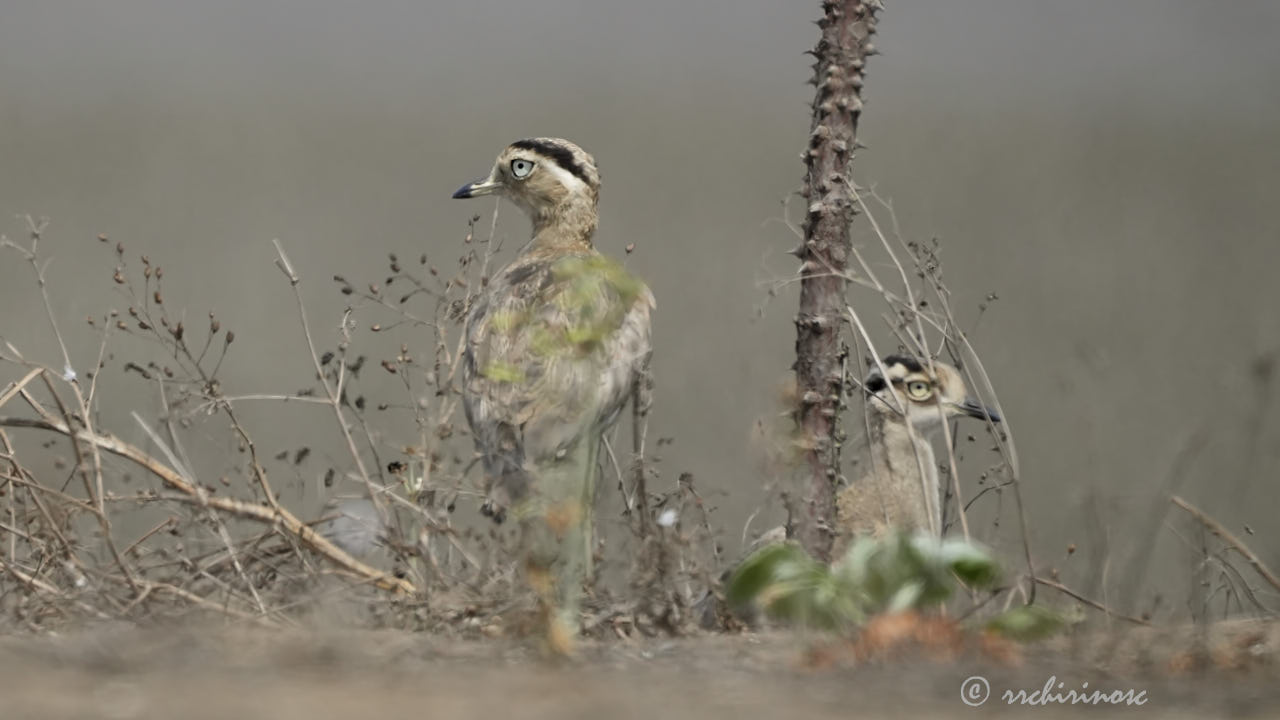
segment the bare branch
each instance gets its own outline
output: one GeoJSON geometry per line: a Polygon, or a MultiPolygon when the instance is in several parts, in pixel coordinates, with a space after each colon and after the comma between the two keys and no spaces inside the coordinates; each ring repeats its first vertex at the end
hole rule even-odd
{"type": "Polygon", "coordinates": [[[1175,495],[1169,499],[1172,503],[1185,511],[1240,554],[1251,565],[1255,571],[1275,589],[1280,590],[1280,578],[1275,575],[1257,555],[1233,534],[1211,517],[1179,496],[1175,495]]]}

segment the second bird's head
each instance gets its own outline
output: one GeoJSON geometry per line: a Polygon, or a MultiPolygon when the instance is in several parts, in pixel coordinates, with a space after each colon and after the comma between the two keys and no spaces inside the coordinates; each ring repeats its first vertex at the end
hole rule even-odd
{"type": "Polygon", "coordinates": [[[904,417],[916,432],[927,432],[939,427],[944,419],[965,416],[1000,422],[1001,418],[997,412],[977,401],[969,395],[962,374],[955,368],[937,360],[930,364],[910,356],[890,355],[882,361],[884,373],[878,365],[872,369],[864,382],[864,388],[868,395],[868,408],[900,423],[904,417]]]}
{"type": "Polygon", "coordinates": [[[465,185],[453,194],[453,198],[470,198],[485,195],[498,194],[508,199],[536,219],[558,208],[571,205],[584,205],[593,210],[598,199],[599,176],[593,157],[572,142],[558,138],[534,138],[515,141],[501,152],[488,176],[465,185]]]}

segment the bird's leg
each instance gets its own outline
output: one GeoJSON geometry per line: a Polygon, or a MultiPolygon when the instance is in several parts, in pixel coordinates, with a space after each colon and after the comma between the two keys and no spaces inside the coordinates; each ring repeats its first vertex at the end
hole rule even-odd
{"type": "Polygon", "coordinates": [[[572,549],[577,546],[571,533],[563,532],[576,523],[565,518],[564,511],[551,503],[537,512],[529,514],[524,520],[526,550],[524,567],[526,579],[538,600],[538,612],[546,649],[556,655],[567,656],[573,653],[578,631],[576,593],[565,593],[567,581],[576,574],[573,570],[572,549]]]}
{"type": "Polygon", "coordinates": [[[587,441],[591,448],[584,470],[584,476],[580,496],[580,505],[582,509],[580,526],[578,530],[581,536],[579,544],[581,549],[581,577],[578,583],[579,589],[594,573],[594,555],[593,551],[594,529],[594,495],[597,478],[601,471],[600,462],[600,449],[603,442],[603,434],[592,433],[587,441]]]}
{"type": "Polygon", "coordinates": [[[580,628],[580,603],[584,581],[589,575],[591,566],[592,508],[600,436],[598,432],[588,432],[572,451],[553,466],[539,472],[536,489],[523,513],[526,533],[526,575],[531,587],[538,596],[545,624],[548,649],[557,654],[571,654],[580,628]]]}

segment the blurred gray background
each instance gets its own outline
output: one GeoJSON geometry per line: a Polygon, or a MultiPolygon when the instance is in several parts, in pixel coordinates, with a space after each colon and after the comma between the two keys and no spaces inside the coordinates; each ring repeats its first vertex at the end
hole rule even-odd
{"type": "MultiPolygon", "coordinates": [[[[778,202],[800,184],[811,89],[806,84],[817,2],[618,2],[90,2],[7,0],[0,10],[0,232],[23,238],[22,212],[53,218],[43,251],[55,257],[48,279],[76,364],[90,366],[98,345],[83,316],[126,304],[112,285],[113,253],[94,239],[99,232],[166,267],[166,304],[197,327],[211,308],[239,337],[222,375],[228,392],[288,392],[307,384],[311,373],[288,286],[272,263],[271,238],[281,238],[304,277],[303,291],[322,342],[332,346],[344,300],[328,278],[378,279],[389,251],[453,267],[470,214],[492,212],[492,203],[450,201],[454,188],[483,174],[506,142],[532,135],[567,136],[596,155],[604,180],[599,247],[613,255],[636,243],[628,262],[655,291],[658,391],[652,432],[677,439],[661,452],[667,480],[688,469],[710,493],[733,548],[747,514],[762,503],[762,473],[749,446],[754,419],[777,411],[775,392],[791,360],[794,287],[756,316],[765,283],[795,271],[778,202]]],[[[1273,565],[1280,565],[1280,417],[1275,386],[1280,339],[1280,224],[1273,200],[1280,183],[1280,4],[1265,1],[1210,4],[1191,0],[1104,2],[893,0],[884,13],[868,83],[856,176],[893,199],[907,239],[942,238],[946,281],[969,328],[985,295],[999,294],[972,333],[1017,437],[1036,559],[1074,584],[1114,595],[1141,583],[1142,605],[1166,586],[1165,607],[1185,607],[1194,531],[1163,520],[1171,487],[1219,518],[1273,565]],[[1137,576],[1127,559],[1155,542],[1154,571],[1137,576]],[[1086,551],[1066,558],[1071,541],[1086,551]]],[[[0,256],[0,334],[33,358],[60,365],[27,269],[8,251],[0,256]]],[[[274,451],[333,433],[324,408],[270,406],[245,411],[260,444],[274,451]]],[[[128,411],[154,414],[158,404],[146,383],[121,373],[123,353],[104,372],[104,420],[110,429],[141,442],[128,411]]],[[[201,455],[216,474],[231,435],[212,422],[201,455]]],[[[504,205],[498,235],[521,240],[528,223],[504,205]]],[[[395,397],[394,379],[368,376],[367,391],[395,397]]],[[[344,454],[336,445],[319,453],[337,464],[344,454]]],[[[0,366],[0,385],[16,373],[0,366]]]]}

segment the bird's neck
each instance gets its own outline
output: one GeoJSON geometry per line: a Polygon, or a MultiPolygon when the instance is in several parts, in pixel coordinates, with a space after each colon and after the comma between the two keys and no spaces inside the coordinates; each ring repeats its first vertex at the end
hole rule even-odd
{"type": "Polygon", "coordinates": [[[921,497],[928,507],[932,522],[940,526],[933,532],[940,532],[941,513],[940,509],[941,497],[937,464],[932,446],[928,438],[901,422],[881,417],[880,421],[872,424],[870,448],[873,465],[879,472],[887,471],[892,483],[901,489],[900,497],[921,497]]]}
{"type": "Polygon", "coordinates": [[[543,248],[574,248],[591,247],[593,235],[597,227],[598,219],[594,203],[581,198],[571,198],[556,205],[542,209],[532,214],[533,230],[533,240],[532,245],[543,248]]]}
{"type": "Polygon", "coordinates": [[[876,460],[885,464],[896,474],[919,476],[919,465],[916,461],[917,453],[925,463],[926,473],[933,464],[934,457],[931,445],[927,438],[902,423],[888,420],[872,424],[870,448],[876,460]]]}

